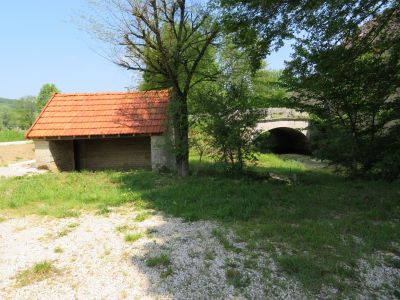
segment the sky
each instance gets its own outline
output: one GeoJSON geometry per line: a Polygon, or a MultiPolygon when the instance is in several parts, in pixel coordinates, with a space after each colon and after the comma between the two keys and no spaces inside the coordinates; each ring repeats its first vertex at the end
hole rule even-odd
{"type": "MultiPolygon", "coordinates": [[[[81,31],[76,19],[88,10],[87,0],[21,0],[17,1],[9,0],[0,0],[0,97],[14,99],[28,95],[37,95],[43,83],[54,83],[63,93],[124,91],[129,87],[137,86],[139,76],[114,64],[100,55],[98,49],[105,48],[100,42],[93,39],[85,32],[81,31]]],[[[291,51],[289,46],[285,46],[280,50],[267,58],[268,68],[275,69],[283,68],[284,60],[288,59],[291,51]]]]}

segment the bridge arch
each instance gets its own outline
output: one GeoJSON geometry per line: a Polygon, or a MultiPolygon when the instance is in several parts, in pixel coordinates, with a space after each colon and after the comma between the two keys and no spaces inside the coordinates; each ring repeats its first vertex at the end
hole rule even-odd
{"type": "Polygon", "coordinates": [[[256,129],[261,133],[255,140],[255,144],[261,151],[279,153],[289,153],[310,154],[309,136],[309,115],[306,113],[287,108],[269,108],[265,110],[265,116],[263,120],[258,123],[256,129]]]}
{"type": "Polygon", "coordinates": [[[255,145],[263,152],[271,152],[281,154],[293,153],[302,154],[310,154],[310,147],[309,140],[305,134],[300,130],[294,128],[286,127],[277,127],[271,129],[267,131],[262,132],[255,140],[255,145]]]}

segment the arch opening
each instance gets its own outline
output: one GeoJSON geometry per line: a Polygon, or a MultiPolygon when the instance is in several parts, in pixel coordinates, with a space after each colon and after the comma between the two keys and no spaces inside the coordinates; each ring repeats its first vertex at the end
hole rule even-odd
{"type": "Polygon", "coordinates": [[[308,138],[304,134],[297,130],[292,128],[284,127],[278,127],[262,133],[255,139],[255,145],[259,151],[265,153],[270,152],[280,154],[310,154],[310,146],[308,138]]]}

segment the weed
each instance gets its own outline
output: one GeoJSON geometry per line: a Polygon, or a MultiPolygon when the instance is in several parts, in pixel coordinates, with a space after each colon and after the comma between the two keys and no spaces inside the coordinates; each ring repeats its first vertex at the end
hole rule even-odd
{"type": "Polygon", "coordinates": [[[117,226],[116,229],[117,232],[124,233],[126,232],[131,228],[127,225],[119,225],[121,226],[117,226]]]}
{"type": "Polygon", "coordinates": [[[190,258],[196,258],[200,256],[200,253],[195,251],[196,250],[190,249],[189,248],[188,255],[190,258]]]}
{"type": "Polygon", "coordinates": [[[108,206],[104,205],[99,205],[98,209],[97,214],[102,215],[106,215],[110,213],[111,211],[108,206]]]}
{"type": "Polygon", "coordinates": [[[164,279],[168,277],[173,274],[173,271],[171,266],[168,266],[167,270],[166,270],[162,272],[161,272],[160,276],[163,280],[164,279]]]}
{"type": "Polygon", "coordinates": [[[72,229],[68,228],[64,229],[57,234],[57,238],[58,237],[60,238],[65,236],[72,232],[72,229]]]}
{"type": "Polygon", "coordinates": [[[228,268],[226,271],[226,277],[228,282],[232,285],[237,288],[243,288],[247,287],[250,283],[250,279],[248,276],[244,276],[240,271],[234,268],[228,268]]]}
{"type": "Polygon", "coordinates": [[[32,283],[44,280],[48,278],[54,274],[58,272],[58,270],[48,261],[45,261],[35,264],[30,268],[21,272],[16,275],[17,286],[20,287],[28,285],[32,283]]]}
{"type": "Polygon", "coordinates": [[[134,219],[134,221],[141,222],[145,220],[151,216],[152,214],[151,212],[147,211],[143,212],[141,212],[136,215],[134,219]]]}
{"type": "Polygon", "coordinates": [[[393,267],[394,268],[400,269],[400,258],[398,257],[386,257],[385,259],[385,263],[389,266],[393,267]]]}
{"type": "Polygon", "coordinates": [[[212,231],[212,235],[217,238],[222,245],[226,250],[231,250],[234,248],[233,246],[228,239],[225,233],[220,229],[214,228],[212,231]]]}
{"type": "Polygon", "coordinates": [[[214,260],[215,256],[215,251],[213,250],[209,250],[209,249],[205,251],[205,259],[208,260],[214,260]]]}
{"type": "Polygon", "coordinates": [[[59,247],[56,247],[54,250],[55,253],[63,253],[63,249],[59,247]]]}
{"type": "Polygon", "coordinates": [[[162,266],[166,266],[170,265],[171,262],[169,256],[166,254],[161,254],[161,255],[153,257],[148,258],[145,262],[146,266],[151,267],[162,266]]]}
{"type": "Polygon", "coordinates": [[[134,242],[138,240],[144,236],[144,233],[140,232],[138,232],[136,233],[126,234],[124,238],[126,242],[134,242]]]}
{"type": "Polygon", "coordinates": [[[66,236],[67,235],[73,231],[73,229],[77,227],[78,225],[79,227],[79,223],[72,223],[68,225],[66,225],[68,226],[57,234],[58,238],[66,236]]]}
{"type": "Polygon", "coordinates": [[[244,260],[243,266],[248,269],[255,269],[257,266],[257,261],[254,259],[248,259],[244,260]]]}

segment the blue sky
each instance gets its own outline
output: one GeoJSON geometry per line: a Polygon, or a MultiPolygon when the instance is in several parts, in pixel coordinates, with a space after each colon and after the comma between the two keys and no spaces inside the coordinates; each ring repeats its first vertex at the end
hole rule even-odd
{"type": "MultiPolygon", "coordinates": [[[[46,82],[55,83],[60,90],[67,93],[82,92],[124,91],[129,86],[135,86],[138,80],[134,74],[115,65],[95,52],[101,46],[100,42],[94,41],[86,33],[79,30],[78,25],[72,19],[88,9],[86,0],[34,0],[21,0],[17,1],[9,0],[2,0],[0,6],[0,36],[1,40],[0,53],[0,97],[17,98],[27,95],[37,95],[40,88],[46,82]]],[[[289,58],[290,47],[286,46],[277,53],[272,54],[268,59],[269,68],[277,69],[282,68],[284,60],[289,58]]]]}

